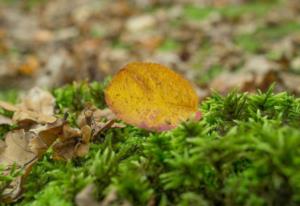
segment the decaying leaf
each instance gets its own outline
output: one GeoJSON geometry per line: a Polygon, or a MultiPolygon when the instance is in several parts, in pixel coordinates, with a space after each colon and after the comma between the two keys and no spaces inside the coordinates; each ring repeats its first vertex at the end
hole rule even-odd
{"type": "Polygon", "coordinates": [[[13,122],[24,127],[28,127],[35,123],[40,123],[44,124],[48,123],[52,123],[56,121],[56,117],[53,116],[54,112],[55,101],[53,96],[49,92],[42,90],[39,88],[34,88],[24,97],[19,105],[13,105],[6,102],[0,101],[0,107],[4,109],[9,111],[14,112],[13,118],[13,122]]]}
{"type": "Polygon", "coordinates": [[[13,123],[11,119],[5,116],[1,115],[0,116],[0,125],[12,125],[13,123]]]}
{"type": "Polygon", "coordinates": [[[108,108],[104,109],[98,109],[94,111],[93,116],[95,120],[95,121],[99,121],[104,118],[108,120],[115,120],[116,118],[115,114],[108,108]]]}
{"type": "Polygon", "coordinates": [[[105,92],[105,100],[111,110],[115,113],[117,117],[130,124],[153,131],[162,131],[171,129],[177,126],[180,122],[185,120],[197,112],[198,102],[198,98],[191,84],[178,74],[166,67],[159,64],[151,63],[145,63],[137,62],[128,64],[115,75],[105,92]]]}
{"type": "Polygon", "coordinates": [[[76,195],[75,200],[77,206],[87,206],[85,205],[94,206],[108,206],[118,204],[116,205],[125,206],[131,206],[132,204],[125,200],[121,200],[118,196],[116,189],[112,189],[107,195],[101,202],[97,201],[93,194],[95,190],[95,185],[93,184],[89,184],[81,191],[76,195]]]}
{"type": "Polygon", "coordinates": [[[53,158],[59,160],[66,160],[71,159],[75,157],[79,157],[83,156],[87,154],[89,150],[89,144],[91,136],[91,128],[87,125],[83,127],[79,130],[75,128],[70,127],[69,125],[65,125],[63,128],[63,135],[59,137],[59,141],[55,142],[52,148],[53,148],[54,154],[53,153],[53,158]]]}
{"type": "Polygon", "coordinates": [[[36,155],[40,156],[45,152],[46,152],[49,147],[57,140],[58,136],[62,134],[63,132],[63,128],[65,124],[65,120],[61,119],[60,119],[56,121],[57,122],[46,124],[48,125],[40,125],[35,128],[31,129],[30,132],[32,133],[33,137],[30,141],[30,148],[36,155]]]}
{"type": "Polygon", "coordinates": [[[21,186],[24,179],[29,173],[33,164],[37,161],[37,156],[30,150],[29,143],[31,138],[32,138],[31,134],[27,132],[23,129],[12,131],[6,134],[5,139],[5,144],[2,143],[2,148],[0,151],[0,164],[5,166],[8,172],[12,166],[15,165],[19,168],[24,170],[24,174],[18,177],[7,186],[0,197],[1,201],[8,202],[16,201],[20,197],[21,191],[21,186]]]}
{"type": "Polygon", "coordinates": [[[22,183],[27,175],[30,171],[32,166],[44,152],[48,149],[62,132],[62,130],[65,120],[58,119],[52,115],[54,115],[54,109],[55,101],[53,96],[48,92],[35,87],[23,98],[20,104],[14,105],[6,102],[0,101],[0,107],[8,111],[14,112],[12,120],[6,117],[0,116],[0,124],[9,124],[16,123],[20,129],[8,132],[5,137],[5,142],[1,141],[0,148],[0,164],[5,166],[5,171],[10,171],[11,166],[15,165],[24,172],[22,175],[17,177],[5,188],[0,197],[1,201],[10,202],[16,201],[20,197],[22,190],[22,183]]]}
{"type": "Polygon", "coordinates": [[[295,92],[296,93],[300,93],[300,77],[296,75],[288,73],[281,73],[280,76],[281,80],[283,81],[285,86],[291,91],[295,92]]]}
{"type": "Polygon", "coordinates": [[[93,193],[95,189],[95,185],[91,184],[89,185],[88,185],[81,191],[76,195],[75,201],[77,206],[87,206],[85,205],[94,206],[99,206],[99,202],[93,197],[93,193]]]}
{"type": "Polygon", "coordinates": [[[32,111],[43,114],[44,115],[50,116],[54,114],[55,99],[54,98],[52,95],[52,94],[45,90],[43,90],[37,87],[31,89],[26,96],[24,96],[19,106],[21,109],[22,110],[27,110],[32,111]]]}
{"type": "Polygon", "coordinates": [[[0,100],[0,107],[8,111],[14,112],[18,110],[19,109],[15,106],[11,104],[0,100]]]}
{"type": "Polygon", "coordinates": [[[56,117],[52,116],[43,115],[43,114],[26,110],[19,110],[15,112],[13,116],[13,122],[24,127],[28,127],[31,126],[36,123],[44,124],[48,123],[52,123],[56,121],[57,119],[56,117]]]}
{"type": "Polygon", "coordinates": [[[57,119],[53,116],[54,112],[55,100],[54,98],[49,92],[36,87],[36,88],[31,89],[27,95],[23,97],[22,101],[21,102],[18,106],[19,110],[15,113],[13,118],[15,122],[24,124],[32,122],[43,123],[52,123],[57,119]]]}
{"type": "Polygon", "coordinates": [[[90,126],[92,131],[91,136],[92,139],[100,133],[110,128],[121,128],[125,127],[125,125],[120,123],[115,122],[116,118],[116,117],[111,110],[107,108],[102,110],[90,105],[88,105],[81,113],[78,117],[77,120],[77,124],[78,124],[80,128],[82,128],[87,125],[89,125],[90,126]]]}
{"type": "Polygon", "coordinates": [[[22,181],[23,181],[22,177],[18,177],[13,181],[6,187],[2,193],[1,198],[0,196],[0,201],[6,203],[14,202],[21,198],[22,188],[22,181]]]}
{"type": "Polygon", "coordinates": [[[5,138],[5,142],[6,146],[4,150],[0,152],[0,164],[7,165],[11,165],[15,163],[16,163],[21,166],[25,165],[29,162],[36,158],[36,155],[30,150],[29,143],[32,137],[30,133],[26,133],[24,129],[22,129],[18,130],[12,131],[6,134],[5,138]]]}
{"type": "Polygon", "coordinates": [[[16,123],[19,129],[6,134],[5,141],[0,141],[0,164],[5,166],[5,172],[8,174],[12,165],[16,164],[18,168],[25,172],[24,175],[18,176],[11,182],[5,186],[0,197],[1,201],[10,202],[16,201],[22,195],[22,184],[25,178],[30,171],[33,164],[51,147],[53,150],[53,159],[68,160],[77,157],[81,157],[87,154],[90,146],[90,142],[95,135],[113,126],[115,119],[114,114],[109,110],[100,110],[91,105],[84,110],[78,118],[78,124],[80,128],[74,128],[69,125],[65,119],[57,119],[54,115],[54,98],[50,93],[37,88],[30,90],[28,95],[23,98],[20,104],[16,105],[0,101],[0,107],[8,111],[14,112],[13,119],[11,119],[0,115],[0,124],[9,124],[16,123]]]}
{"type": "Polygon", "coordinates": [[[209,88],[218,91],[223,94],[226,93],[234,88],[236,88],[242,91],[246,91],[252,88],[252,86],[254,83],[254,75],[250,73],[239,73],[225,72],[213,79],[211,82],[209,88]]]}
{"type": "Polygon", "coordinates": [[[28,56],[25,60],[25,62],[19,66],[18,70],[20,73],[20,74],[24,75],[31,76],[37,72],[40,67],[40,64],[37,58],[38,57],[32,56],[28,56]]]}

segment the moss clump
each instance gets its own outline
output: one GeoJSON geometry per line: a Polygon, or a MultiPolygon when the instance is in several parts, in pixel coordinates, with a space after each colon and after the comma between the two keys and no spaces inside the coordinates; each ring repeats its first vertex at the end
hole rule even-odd
{"type": "MultiPolygon", "coordinates": [[[[100,134],[96,141],[91,146],[91,150],[86,157],[75,159],[66,163],[52,160],[50,151],[35,165],[25,184],[24,198],[14,205],[75,205],[75,195],[87,185],[93,183],[96,189],[94,197],[100,201],[106,197],[112,189],[116,191],[120,202],[128,201],[134,205],[147,205],[150,201],[157,205],[226,205],[230,206],[239,205],[300,205],[300,131],[299,127],[300,113],[300,99],[285,93],[274,94],[271,89],[265,93],[250,94],[233,92],[224,97],[216,94],[202,102],[200,106],[204,117],[198,122],[188,122],[183,124],[175,130],[162,133],[152,133],[130,126],[108,130],[105,134],[100,134]]],[[[95,83],[95,88],[100,88],[98,97],[92,95],[90,88],[79,94],[73,92],[80,87],[73,85],[58,89],[54,91],[57,101],[58,112],[67,111],[75,116],[81,108],[76,105],[78,100],[81,105],[88,100],[101,107],[104,106],[103,97],[103,86],[95,83]],[[78,94],[76,102],[73,96],[78,94]]]]}

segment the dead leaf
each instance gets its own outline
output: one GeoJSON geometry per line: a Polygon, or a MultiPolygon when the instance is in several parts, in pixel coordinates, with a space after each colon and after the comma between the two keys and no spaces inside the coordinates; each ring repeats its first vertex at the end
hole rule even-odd
{"type": "Polygon", "coordinates": [[[116,115],[118,117],[127,123],[150,130],[157,131],[162,131],[171,129],[177,126],[181,121],[185,120],[197,112],[198,104],[198,98],[195,91],[190,83],[179,75],[168,68],[159,64],[151,63],[145,63],[138,62],[129,64],[122,69],[115,75],[110,84],[106,89],[105,94],[105,100],[109,107],[116,115]]]}
{"type": "Polygon", "coordinates": [[[242,91],[246,91],[253,88],[254,76],[253,74],[249,73],[240,73],[224,72],[211,81],[209,88],[213,90],[215,90],[223,94],[224,94],[235,88],[240,90],[242,91]]]}
{"type": "Polygon", "coordinates": [[[141,15],[143,16],[138,16],[130,18],[126,23],[126,29],[131,32],[137,32],[142,31],[146,29],[154,26],[156,22],[155,18],[153,16],[149,15],[141,15]]]}
{"type": "Polygon", "coordinates": [[[110,120],[114,120],[116,119],[116,115],[108,108],[106,108],[101,110],[99,109],[95,110],[93,114],[93,116],[96,122],[97,121],[101,121],[101,119],[106,118],[104,119],[110,120]]]}
{"type": "Polygon", "coordinates": [[[97,109],[96,107],[91,105],[87,105],[85,109],[81,112],[77,119],[77,123],[83,132],[84,127],[89,126],[91,130],[91,134],[90,134],[92,139],[100,133],[110,128],[121,128],[125,127],[125,125],[120,123],[115,123],[116,117],[111,110],[107,108],[102,110],[101,109],[97,109]]]}
{"type": "Polygon", "coordinates": [[[15,112],[13,116],[13,122],[20,126],[28,128],[29,127],[36,123],[44,124],[49,123],[54,123],[57,119],[56,117],[52,116],[43,115],[43,114],[26,110],[19,110],[15,112]]]}
{"type": "Polygon", "coordinates": [[[5,110],[9,111],[14,112],[18,110],[18,107],[14,106],[14,105],[0,100],[0,107],[4,109],[5,110]]]}
{"type": "Polygon", "coordinates": [[[16,163],[21,166],[23,166],[34,159],[36,156],[31,150],[29,146],[29,143],[32,138],[32,136],[28,133],[26,133],[24,129],[22,129],[18,130],[12,131],[6,134],[5,138],[5,142],[6,146],[4,151],[0,151],[0,164],[7,165],[11,165],[15,163],[16,163]]]}
{"type": "Polygon", "coordinates": [[[5,147],[2,142],[3,149],[0,150],[0,164],[5,166],[8,172],[15,163],[18,169],[19,168],[24,170],[24,175],[20,176],[15,179],[6,187],[1,195],[0,199],[5,202],[11,202],[15,201],[20,197],[21,193],[21,189],[22,183],[26,177],[29,173],[33,164],[37,161],[37,156],[30,150],[29,143],[32,138],[32,136],[30,133],[26,132],[22,129],[13,131],[7,133],[5,137],[5,147]]]}
{"type": "Polygon", "coordinates": [[[64,130],[63,129],[66,123],[64,119],[60,119],[56,121],[57,122],[46,124],[48,125],[39,125],[29,131],[32,133],[33,137],[30,141],[29,145],[31,150],[32,151],[38,156],[40,156],[46,152],[51,145],[56,141],[60,134],[61,135],[62,135],[64,130]]]}
{"type": "Polygon", "coordinates": [[[40,68],[40,64],[37,58],[38,57],[32,56],[28,56],[25,60],[25,62],[19,66],[18,71],[20,74],[30,76],[34,75],[38,70],[40,68]]]}
{"type": "Polygon", "coordinates": [[[93,194],[95,190],[95,185],[92,184],[88,185],[84,188],[76,195],[75,200],[77,206],[97,206],[101,205],[99,203],[93,195],[95,194],[93,194]]]}
{"type": "Polygon", "coordinates": [[[118,204],[116,205],[125,206],[129,206],[133,205],[131,204],[126,200],[120,200],[120,198],[118,196],[116,189],[112,189],[107,195],[101,202],[97,201],[95,197],[94,198],[95,185],[93,184],[89,184],[84,188],[76,195],[75,200],[77,206],[87,206],[85,205],[92,206],[108,206],[118,204]]]}
{"type": "Polygon", "coordinates": [[[1,115],[0,116],[0,125],[12,125],[13,123],[11,119],[5,116],[1,115]]]}
{"type": "Polygon", "coordinates": [[[50,92],[41,89],[37,87],[36,87],[32,89],[22,98],[21,103],[19,106],[21,110],[27,110],[35,112],[40,113],[47,116],[51,116],[54,114],[55,100],[55,99],[50,92]]]}
{"type": "Polygon", "coordinates": [[[5,142],[1,140],[0,141],[0,151],[2,151],[6,146],[5,142]]]}
{"type": "Polygon", "coordinates": [[[60,160],[67,160],[71,159],[75,157],[81,157],[87,154],[89,150],[89,145],[91,137],[91,132],[92,132],[91,128],[87,125],[83,126],[80,131],[76,128],[73,128],[68,125],[65,125],[63,129],[63,135],[60,136],[58,141],[54,143],[52,147],[54,152],[53,157],[53,159],[60,160]]]}
{"type": "Polygon", "coordinates": [[[6,102],[0,101],[0,107],[8,111],[15,112],[12,119],[14,123],[27,128],[31,126],[35,123],[39,123],[43,124],[56,122],[57,118],[53,116],[54,114],[55,99],[50,93],[39,88],[32,88],[29,92],[22,100],[20,104],[16,106],[6,102]]]}
{"type": "Polygon", "coordinates": [[[22,189],[21,184],[22,186],[22,179],[21,177],[17,177],[5,188],[0,197],[0,201],[6,203],[16,202],[17,200],[21,198],[22,189]]]}
{"type": "Polygon", "coordinates": [[[101,122],[104,120],[115,120],[116,118],[115,114],[108,108],[103,109],[99,109],[92,105],[86,105],[85,109],[81,112],[77,119],[77,123],[80,128],[86,125],[92,126],[96,122],[101,122]]]}
{"type": "Polygon", "coordinates": [[[64,135],[60,136],[60,140],[65,141],[69,140],[69,139],[81,136],[81,132],[80,129],[74,128],[69,125],[70,124],[65,124],[63,128],[63,134],[64,135]]]}
{"type": "Polygon", "coordinates": [[[89,143],[91,137],[92,131],[91,127],[87,125],[81,128],[82,138],[82,142],[85,143],[89,143]]]}
{"type": "Polygon", "coordinates": [[[285,87],[291,91],[295,92],[299,94],[300,94],[300,76],[294,75],[296,74],[285,73],[281,73],[280,76],[280,80],[281,78],[282,82],[285,86],[285,87]]]}
{"type": "Polygon", "coordinates": [[[100,133],[107,129],[112,128],[115,123],[115,121],[114,120],[110,120],[104,123],[105,122],[99,122],[93,125],[93,138],[99,134],[100,133]]]}
{"type": "Polygon", "coordinates": [[[43,29],[36,31],[34,35],[34,40],[40,43],[47,43],[53,40],[54,36],[53,38],[53,33],[51,31],[43,29]]]}

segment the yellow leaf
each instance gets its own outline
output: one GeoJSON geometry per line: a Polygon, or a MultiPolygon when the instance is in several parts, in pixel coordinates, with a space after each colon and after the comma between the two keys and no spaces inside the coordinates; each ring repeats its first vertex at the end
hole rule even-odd
{"type": "Polygon", "coordinates": [[[181,122],[196,114],[198,105],[198,98],[191,84],[181,76],[170,69],[160,64],[136,62],[127,65],[116,74],[107,88],[105,92],[105,100],[109,107],[115,114],[119,118],[127,123],[149,130],[156,131],[162,131],[171,129],[175,127],[181,122]]]}

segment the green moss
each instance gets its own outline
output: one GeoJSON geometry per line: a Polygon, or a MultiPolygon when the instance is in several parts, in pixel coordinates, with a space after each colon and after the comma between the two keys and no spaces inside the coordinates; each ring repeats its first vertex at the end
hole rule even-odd
{"type": "MultiPolygon", "coordinates": [[[[186,122],[173,131],[158,133],[153,133],[130,126],[122,128],[111,129],[97,137],[86,157],[75,159],[66,163],[52,160],[50,151],[34,166],[25,184],[24,198],[14,205],[74,205],[74,199],[77,193],[87,185],[93,183],[96,187],[95,198],[101,201],[112,190],[116,191],[120,202],[128,201],[134,205],[147,205],[151,200],[157,205],[225,205],[231,206],[240,205],[300,205],[300,178],[299,174],[300,166],[300,132],[299,128],[300,112],[300,100],[284,92],[276,94],[270,88],[267,92],[252,94],[232,92],[226,96],[215,94],[201,103],[202,119],[198,122],[186,122]]],[[[104,106],[101,98],[93,98],[89,93],[89,86],[79,87],[77,83],[54,91],[59,111],[68,110],[75,113],[87,100],[95,104],[104,106]],[[73,89],[85,90],[80,107],[75,106],[73,89]]],[[[102,85],[94,82],[94,87],[99,89],[102,85]]]]}
{"type": "Polygon", "coordinates": [[[75,83],[59,88],[53,90],[53,94],[56,100],[57,114],[62,117],[67,114],[68,121],[73,125],[76,125],[76,119],[78,114],[84,109],[87,104],[92,104],[100,108],[105,108],[104,94],[103,89],[109,80],[108,80],[102,84],[96,82],[92,83],[85,83],[87,82],[79,83],[75,83]]]}

